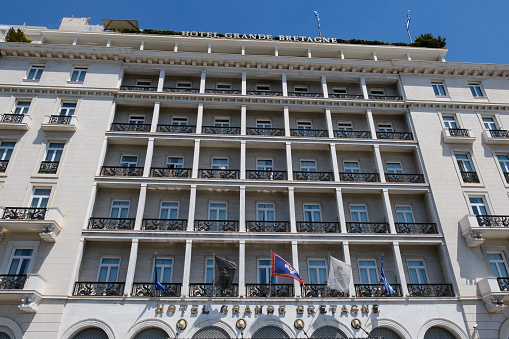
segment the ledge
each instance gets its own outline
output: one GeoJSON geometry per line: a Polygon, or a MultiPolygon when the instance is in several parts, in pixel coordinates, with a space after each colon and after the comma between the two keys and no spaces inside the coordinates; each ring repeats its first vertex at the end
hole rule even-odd
{"type": "Polygon", "coordinates": [[[41,127],[44,131],[55,132],[72,132],[76,131],[77,127],[78,118],[75,116],[67,116],[49,115],[45,115],[41,127]]]}
{"type": "Polygon", "coordinates": [[[482,134],[484,142],[488,145],[509,145],[509,137],[493,137],[491,131],[487,130],[483,130],[482,134]]]}
{"type": "Polygon", "coordinates": [[[4,208],[0,208],[0,230],[1,228],[0,234],[3,236],[4,231],[11,232],[38,232],[42,239],[47,242],[55,242],[57,237],[60,232],[64,216],[58,208],[52,207],[54,208],[47,208],[43,220],[33,219],[10,219],[4,218],[4,208]]]}
{"type": "MultiPolygon", "coordinates": [[[[0,117],[0,130],[14,130],[27,131],[29,128],[29,124],[31,120],[31,118],[28,114],[24,114],[20,122],[1,122],[6,120],[4,120],[4,116],[3,114],[1,119],[0,117]]],[[[13,115],[9,114],[7,114],[11,116],[13,115]]]]}
{"type": "Polygon", "coordinates": [[[466,135],[451,135],[451,130],[447,128],[442,129],[442,134],[444,142],[448,144],[472,144],[476,139],[475,135],[474,137],[471,129],[467,129],[463,130],[466,135]]]}

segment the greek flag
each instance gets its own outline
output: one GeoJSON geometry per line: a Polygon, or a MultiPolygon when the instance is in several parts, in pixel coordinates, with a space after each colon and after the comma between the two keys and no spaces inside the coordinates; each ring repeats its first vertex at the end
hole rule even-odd
{"type": "Polygon", "coordinates": [[[407,15],[407,19],[405,21],[406,30],[409,31],[410,20],[411,20],[409,13],[411,11],[408,11],[407,15]]]}
{"type": "Polygon", "coordinates": [[[317,20],[318,26],[320,30],[320,22],[319,13],[316,11],[314,11],[314,14],[317,20]]]}
{"type": "Polygon", "coordinates": [[[154,278],[155,290],[157,290],[163,293],[165,292],[165,288],[164,287],[159,281],[158,277],[157,262],[157,255],[155,255],[154,266],[154,278]]]}
{"type": "Polygon", "coordinates": [[[396,294],[396,293],[392,287],[390,285],[385,276],[383,268],[383,257],[382,255],[381,273],[381,279],[380,277],[381,282],[384,286],[384,290],[385,294],[389,295],[396,294]]]}
{"type": "Polygon", "coordinates": [[[272,271],[271,275],[274,276],[290,277],[298,281],[303,285],[304,285],[303,281],[296,269],[282,258],[278,255],[272,252],[272,271]]]}

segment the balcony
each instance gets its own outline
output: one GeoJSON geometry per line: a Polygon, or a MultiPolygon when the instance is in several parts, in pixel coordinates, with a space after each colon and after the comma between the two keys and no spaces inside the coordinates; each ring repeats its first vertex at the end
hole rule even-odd
{"type": "Polygon", "coordinates": [[[239,222],[232,220],[224,220],[220,221],[216,220],[195,220],[194,225],[194,230],[197,231],[225,232],[235,232],[239,230],[239,222]]]}
{"type": "Polygon", "coordinates": [[[141,229],[151,231],[186,231],[187,227],[187,219],[143,219],[141,229]]]}
{"type": "Polygon", "coordinates": [[[453,288],[451,284],[408,284],[408,291],[410,297],[426,297],[430,298],[439,297],[454,297],[453,288]]]}
{"type": "Polygon", "coordinates": [[[360,173],[344,172],[340,172],[339,175],[340,175],[340,179],[341,181],[352,182],[380,182],[379,176],[378,173],[360,173]]]}
{"type": "Polygon", "coordinates": [[[157,87],[139,86],[121,86],[120,89],[122,91],[146,91],[155,92],[157,91],[157,87]]]}
{"type": "Polygon", "coordinates": [[[291,129],[291,136],[297,137],[314,138],[325,138],[329,137],[328,132],[327,130],[323,130],[303,129],[291,129]]]}
{"type": "Polygon", "coordinates": [[[306,298],[316,298],[335,297],[333,298],[342,297],[348,297],[348,293],[342,292],[335,290],[331,289],[325,284],[306,284],[305,286],[301,286],[302,296],[306,298]]]}
{"type": "Polygon", "coordinates": [[[23,290],[27,279],[27,275],[0,275],[0,290],[23,290]]]}
{"type": "Polygon", "coordinates": [[[58,208],[43,208],[21,207],[6,207],[2,209],[0,207],[0,213],[3,217],[0,221],[0,228],[13,232],[39,232],[40,237],[47,242],[55,242],[57,237],[61,230],[61,226],[63,221],[63,215],[58,208]]]}
{"type": "Polygon", "coordinates": [[[384,100],[395,101],[399,101],[403,100],[403,97],[401,96],[393,96],[375,95],[368,95],[368,98],[372,100],[384,100]]]}
{"type": "Polygon", "coordinates": [[[125,286],[125,282],[76,282],[74,286],[73,296],[123,296],[125,286]]]}
{"type": "Polygon", "coordinates": [[[391,140],[413,140],[413,134],[408,132],[376,132],[377,136],[378,139],[391,140]]]}
{"type": "Polygon", "coordinates": [[[210,179],[225,179],[229,180],[238,179],[240,178],[240,171],[238,170],[220,169],[199,169],[198,174],[199,178],[210,179]]]}
{"type": "Polygon", "coordinates": [[[58,161],[42,161],[38,172],[44,174],[56,174],[57,172],[58,167],[59,163],[58,161]]]}
{"type": "Polygon", "coordinates": [[[283,232],[290,232],[290,225],[288,221],[246,221],[246,228],[248,232],[262,232],[266,233],[283,232]]]}
{"type": "Polygon", "coordinates": [[[286,298],[294,296],[294,284],[246,284],[246,297],[257,297],[268,298],[277,297],[286,298]]]}
{"type": "Polygon", "coordinates": [[[285,171],[277,171],[267,170],[269,171],[261,170],[247,170],[247,179],[254,180],[287,180],[287,172],[285,171]]]}
{"type": "Polygon", "coordinates": [[[112,123],[111,126],[110,131],[113,132],[150,132],[151,126],[150,124],[139,124],[119,123],[112,123]]]}
{"type": "Polygon", "coordinates": [[[485,143],[489,145],[509,145],[509,130],[484,130],[483,133],[485,143]]]}
{"type": "Polygon", "coordinates": [[[331,172],[315,172],[299,171],[295,171],[293,172],[294,176],[294,180],[311,181],[333,181],[333,173],[331,172]]]}
{"type": "Polygon", "coordinates": [[[160,283],[164,288],[164,292],[159,290],[155,289],[155,283],[133,283],[132,291],[131,295],[134,297],[181,297],[181,285],[183,284],[177,283],[160,283]]]}
{"type": "Polygon", "coordinates": [[[347,222],[346,224],[348,233],[388,233],[389,228],[389,224],[384,222],[380,223],[370,222],[347,222]]]}
{"type": "Polygon", "coordinates": [[[423,183],[425,182],[424,177],[422,174],[403,174],[389,173],[385,173],[385,177],[387,182],[396,183],[423,183]]]}
{"type": "Polygon", "coordinates": [[[340,233],[340,224],[337,222],[316,222],[298,221],[296,226],[298,232],[314,233],[340,233]]]}
{"type": "Polygon", "coordinates": [[[283,92],[271,91],[248,91],[247,90],[246,95],[266,96],[283,96],[283,92]]]}
{"type": "Polygon", "coordinates": [[[90,230],[134,230],[135,218],[97,218],[93,217],[89,219],[88,228],[90,230]]]}
{"type": "Polygon", "coordinates": [[[181,133],[191,134],[195,133],[196,129],[196,126],[184,125],[158,125],[157,128],[157,132],[164,133],[182,134],[181,133]]]}
{"type": "Polygon", "coordinates": [[[434,223],[395,223],[396,232],[398,233],[405,234],[438,234],[437,225],[434,223]]]}
{"type": "Polygon", "coordinates": [[[176,93],[199,93],[200,91],[198,87],[198,89],[194,88],[177,88],[167,87],[163,87],[163,92],[176,93]]]}
{"type": "Polygon", "coordinates": [[[9,162],[9,160],[0,160],[0,173],[2,173],[6,172],[7,167],[9,162]]]}
{"type": "Polygon", "coordinates": [[[186,168],[151,168],[151,169],[150,173],[151,177],[172,178],[189,178],[191,177],[192,169],[186,168]]]}
{"type": "Polygon", "coordinates": [[[479,183],[480,181],[477,173],[475,172],[461,172],[462,179],[464,183],[479,183]]]}
{"type": "Polygon", "coordinates": [[[335,132],[335,137],[337,138],[358,139],[371,139],[371,132],[369,131],[350,131],[338,130],[336,131],[335,132]]]}
{"type": "Polygon", "coordinates": [[[202,133],[205,134],[226,135],[240,135],[240,127],[223,127],[207,126],[203,126],[202,129],[202,133]]]}
{"type": "Polygon", "coordinates": [[[237,95],[241,95],[243,91],[239,90],[235,90],[217,89],[205,89],[205,93],[208,94],[218,94],[237,95]]]}
{"type": "Polygon", "coordinates": [[[346,99],[364,99],[364,97],[363,95],[345,94],[332,94],[330,93],[328,94],[329,98],[346,99]]]}
{"type": "Polygon", "coordinates": [[[356,297],[363,298],[368,298],[391,297],[403,297],[400,284],[391,284],[391,286],[395,292],[395,294],[389,295],[386,293],[384,284],[354,284],[355,292],[356,297]]]}
{"type": "Polygon", "coordinates": [[[43,120],[41,127],[44,131],[65,132],[72,132],[76,131],[77,127],[78,118],[76,116],[50,115],[46,115],[43,120]]]}
{"type": "Polygon", "coordinates": [[[501,312],[507,308],[504,302],[509,302],[509,278],[505,277],[498,278],[491,276],[483,279],[477,282],[478,288],[482,299],[485,305],[488,312],[493,313],[501,312]]]}
{"type": "Polygon", "coordinates": [[[248,127],[247,129],[247,133],[248,135],[257,136],[285,136],[285,131],[284,129],[274,128],[252,128],[248,127]]]}
{"type": "Polygon", "coordinates": [[[29,129],[28,125],[31,119],[29,115],[23,114],[2,114],[0,118],[0,130],[19,130],[26,131],[29,129]]]}
{"type": "Polygon", "coordinates": [[[190,283],[189,286],[189,297],[238,297],[238,284],[232,284],[232,286],[228,288],[224,289],[218,286],[215,286],[211,283],[205,283],[201,284],[197,283],[190,283]]]}
{"type": "Polygon", "coordinates": [[[288,92],[288,96],[291,97],[297,97],[316,98],[321,98],[323,97],[323,93],[316,93],[298,92],[288,92]]]}
{"type": "Polygon", "coordinates": [[[472,144],[476,139],[475,135],[474,137],[470,129],[455,129],[443,128],[442,133],[443,139],[445,143],[454,144],[472,144]]]}
{"type": "Polygon", "coordinates": [[[143,167],[130,167],[110,166],[103,166],[101,170],[101,176],[130,176],[141,177],[143,173],[143,167]]]}

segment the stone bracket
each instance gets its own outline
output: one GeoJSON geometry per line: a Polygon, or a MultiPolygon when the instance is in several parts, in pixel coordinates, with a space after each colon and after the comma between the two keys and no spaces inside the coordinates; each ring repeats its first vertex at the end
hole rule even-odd
{"type": "Polygon", "coordinates": [[[482,231],[471,230],[470,231],[464,234],[463,235],[467,244],[470,248],[478,247],[483,244],[485,240],[482,236],[482,231]]]}
{"type": "Polygon", "coordinates": [[[28,294],[22,295],[21,301],[20,305],[18,305],[19,310],[25,313],[36,313],[41,300],[40,296],[34,293],[35,294],[28,294]]]}
{"type": "Polygon", "coordinates": [[[53,243],[55,242],[57,237],[59,233],[59,231],[56,227],[52,226],[44,226],[42,232],[40,233],[39,234],[42,239],[46,242],[53,243]]]}
{"type": "Polygon", "coordinates": [[[490,313],[496,313],[501,312],[508,306],[504,304],[502,296],[493,296],[483,299],[484,303],[489,314],[490,313]]]}

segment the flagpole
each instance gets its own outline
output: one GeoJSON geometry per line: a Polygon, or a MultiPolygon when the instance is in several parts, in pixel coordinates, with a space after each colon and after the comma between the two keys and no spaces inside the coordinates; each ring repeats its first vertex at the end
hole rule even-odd
{"type": "Polygon", "coordinates": [[[214,252],[213,254],[213,260],[214,264],[213,269],[213,279],[212,286],[213,284],[212,292],[212,296],[215,296],[215,276],[216,266],[215,268],[216,264],[216,256],[214,252]]]}
{"type": "Polygon", "coordinates": [[[273,252],[271,249],[271,273],[269,277],[269,290],[268,297],[270,297],[271,293],[271,286],[272,276],[272,272],[274,264],[273,259],[273,252]]]}
{"type": "Polygon", "coordinates": [[[157,274],[157,252],[155,252],[154,263],[154,277],[153,275],[154,282],[154,295],[157,296],[157,283],[158,279],[157,274]]]}
{"type": "Polygon", "coordinates": [[[317,25],[318,25],[320,40],[322,37],[320,23],[319,13],[316,11],[314,11],[315,16],[317,20],[317,25]]]}
{"type": "Polygon", "coordinates": [[[410,21],[410,10],[408,10],[407,15],[407,19],[405,21],[405,26],[409,37],[410,43],[413,43],[409,29],[410,21]]]}

